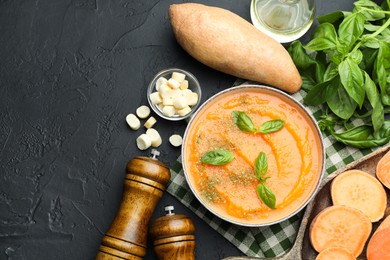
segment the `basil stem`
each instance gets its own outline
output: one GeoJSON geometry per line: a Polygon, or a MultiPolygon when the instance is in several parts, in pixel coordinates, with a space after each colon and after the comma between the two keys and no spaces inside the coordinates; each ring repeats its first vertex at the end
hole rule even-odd
{"type": "Polygon", "coordinates": [[[201,160],[201,162],[213,165],[222,165],[226,164],[230,162],[234,159],[234,157],[233,153],[227,150],[223,149],[219,149],[215,150],[209,151],[202,155],[201,160]]]}

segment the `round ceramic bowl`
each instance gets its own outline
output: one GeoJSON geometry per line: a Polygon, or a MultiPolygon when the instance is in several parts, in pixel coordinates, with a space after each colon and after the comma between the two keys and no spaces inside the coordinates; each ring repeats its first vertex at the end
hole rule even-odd
{"type": "Polygon", "coordinates": [[[147,90],[147,98],[150,106],[155,113],[159,116],[165,119],[173,121],[177,121],[185,119],[189,117],[196,111],[200,104],[201,100],[201,88],[199,83],[197,79],[194,75],[187,71],[181,69],[175,68],[170,68],[159,72],[156,74],[150,83],[147,90]],[[197,94],[198,99],[196,103],[190,106],[191,111],[183,116],[176,114],[169,116],[163,113],[162,106],[154,103],[151,99],[151,94],[158,91],[156,88],[156,84],[158,80],[162,77],[168,80],[172,77],[172,73],[175,72],[181,73],[185,75],[185,80],[189,81],[188,82],[188,89],[197,94]]]}
{"type": "Polygon", "coordinates": [[[324,174],[325,160],[324,148],[321,133],[315,120],[299,102],[283,92],[271,87],[256,85],[241,85],[220,92],[204,102],[191,118],[184,134],[182,149],[183,170],[188,184],[196,198],[211,212],[224,220],[238,225],[259,227],[271,225],[286,220],[300,211],[312,200],[318,189],[324,174]]]}

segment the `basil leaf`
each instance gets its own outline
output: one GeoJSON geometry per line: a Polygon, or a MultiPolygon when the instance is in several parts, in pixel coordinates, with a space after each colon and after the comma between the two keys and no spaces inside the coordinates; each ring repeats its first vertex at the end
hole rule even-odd
{"type": "Polygon", "coordinates": [[[363,58],[361,64],[358,65],[363,69],[367,71],[372,71],[378,54],[379,49],[367,49],[367,48],[362,52],[363,54],[363,58]]]}
{"type": "Polygon", "coordinates": [[[294,41],[288,48],[288,50],[294,62],[298,69],[304,70],[310,68],[311,66],[316,64],[317,62],[314,58],[309,55],[308,55],[300,41],[294,41]]]}
{"type": "Polygon", "coordinates": [[[209,151],[202,155],[201,159],[201,162],[213,165],[222,165],[226,164],[230,162],[234,159],[234,157],[233,153],[227,150],[223,149],[219,149],[215,150],[209,151]]]}
{"type": "Polygon", "coordinates": [[[320,83],[313,87],[307,94],[304,98],[304,103],[308,105],[313,106],[322,104],[326,102],[326,92],[327,88],[330,84],[330,81],[327,81],[320,83]]]}
{"type": "Polygon", "coordinates": [[[339,38],[341,42],[345,43],[349,50],[360,36],[361,36],[364,30],[364,16],[360,13],[354,13],[350,15],[344,18],[344,19],[341,23],[339,28],[338,31],[339,38]]]}
{"type": "Polygon", "coordinates": [[[390,94],[387,92],[390,92],[389,90],[386,90],[390,87],[386,87],[387,83],[387,77],[385,81],[386,70],[383,68],[385,67],[381,65],[379,66],[378,66],[377,70],[379,85],[381,89],[381,95],[382,103],[385,105],[390,106],[390,94]]]}
{"type": "Polygon", "coordinates": [[[261,182],[263,179],[263,175],[267,172],[268,168],[268,164],[266,155],[264,152],[260,152],[260,153],[256,159],[254,168],[255,170],[256,176],[261,182]]]}
{"type": "Polygon", "coordinates": [[[268,186],[264,183],[259,183],[256,189],[256,191],[258,196],[263,203],[267,206],[272,209],[275,209],[276,202],[276,198],[275,195],[268,186]]]}
{"type": "MultiPolygon", "coordinates": [[[[362,47],[365,47],[377,49],[379,48],[381,43],[388,42],[390,42],[390,29],[388,28],[387,28],[380,33],[382,34],[377,35],[374,37],[370,34],[364,35],[361,37],[362,47]]],[[[375,29],[378,30],[379,30],[383,27],[379,27],[375,29]]]]}
{"type": "Polygon", "coordinates": [[[372,133],[372,129],[368,126],[357,126],[343,132],[337,133],[335,133],[335,136],[342,139],[352,141],[359,141],[366,140],[372,133]]]}
{"type": "Polygon", "coordinates": [[[351,12],[336,11],[319,17],[317,19],[319,23],[324,23],[326,22],[334,24],[338,21],[342,19],[351,12]]]}
{"type": "Polygon", "coordinates": [[[380,38],[379,40],[377,36],[376,38],[370,37],[366,37],[362,36],[362,42],[363,42],[362,46],[365,47],[374,49],[378,49],[379,48],[380,40],[380,38]]]}
{"type": "Polygon", "coordinates": [[[360,149],[370,148],[380,146],[385,144],[390,141],[390,125],[385,122],[378,135],[379,136],[374,136],[372,127],[368,125],[363,125],[352,128],[343,132],[336,133],[333,128],[329,127],[327,129],[337,141],[360,149]]]}
{"type": "Polygon", "coordinates": [[[335,76],[339,76],[338,75],[337,65],[334,63],[332,62],[331,61],[325,71],[324,76],[323,82],[324,81],[328,81],[335,77],[335,76]]]}
{"type": "Polygon", "coordinates": [[[310,41],[306,46],[305,44],[305,49],[310,50],[318,51],[321,50],[331,49],[335,47],[336,47],[336,43],[331,39],[324,37],[322,38],[315,38],[310,41]]]}
{"type": "Polygon", "coordinates": [[[384,111],[383,106],[380,99],[380,95],[378,90],[374,82],[370,77],[367,72],[364,72],[365,89],[367,96],[368,99],[372,107],[372,111],[371,118],[373,126],[375,132],[379,131],[382,126],[384,122],[384,111]]]}
{"type": "Polygon", "coordinates": [[[318,124],[321,130],[325,131],[325,130],[329,131],[334,138],[338,141],[347,145],[354,146],[352,147],[363,149],[367,148],[371,148],[383,145],[390,141],[390,120],[385,120],[380,130],[374,133],[373,127],[367,124],[354,127],[350,129],[343,131],[339,131],[337,132],[334,130],[335,122],[329,119],[319,120],[318,124]]]}
{"type": "Polygon", "coordinates": [[[274,119],[276,120],[270,120],[265,122],[260,126],[259,131],[260,133],[265,134],[272,133],[277,131],[281,129],[284,125],[284,121],[279,119],[274,119]]]}
{"type": "Polygon", "coordinates": [[[370,24],[372,23],[365,23],[364,26],[365,29],[372,32],[376,32],[377,30],[381,28],[381,26],[370,24]]]}
{"type": "Polygon", "coordinates": [[[333,95],[337,95],[338,91],[338,89],[340,86],[340,79],[338,75],[337,77],[333,78],[330,82],[327,88],[326,89],[325,97],[326,101],[327,101],[331,99],[335,96],[333,95]]]}
{"type": "Polygon", "coordinates": [[[329,58],[329,60],[337,65],[341,63],[347,54],[349,50],[349,48],[346,44],[341,42],[337,45],[335,50],[325,50],[329,58]]]}
{"type": "Polygon", "coordinates": [[[379,20],[385,18],[385,14],[382,12],[376,12],[379,11],[383,11],[383,9],[378,5],[374,2],[369,0],[361,0],[354,2],[355,7],[353,11],[355,12],[359,12],[363,14],[366,21],[374,21],[379,20]],[[374,12],[368,10],[366,9],[374,10],[374,12]]]}
{"type": "Polygon", "coordinates": [[[389,106],[390,104],[390,84],[389,80],[390,70],[390,44],[388,43],[381,42],[380,45],[378,55],[375,64],[374,75],[380,86],[382,103],[389,106]]]}
{"type": "Polygon", "coordinates": [[[381,34],[384,36],[390,36],[390,28],[387,28],[383,30],[381,34]]]}
{"type": "Polygon", "coordinates": [[[365,95],[363,76],[362,72],[358,65],[353,61],[351,57],[347,57],[346,59],[339,64],[338,68],[341,82],[347,92],[352,99],[354,99],[359,106],[361,108],[364,101],[365,95]]]}
{"type": "Polygon", "coordinates": [[[232,114],[234,122],[239,129],[244,132],[251,133],[256,132],[256,130],[253,123],[251,119],[245,112],[239,111],[233,111],[232,114]]]}
{"type": "MultiPolygon", "coordinates": [[[[313,81],[322,81],[324,72],[326,67],[321,63],[323,62],[318,61],[309,55],[308,55],[300,41],[295,41],[288,47],[288,51],[294,62],[301,74],[303,79],[303,76],[312,80],[313,81]]],[[[307,87],[310,88],[310,86],[307,87]]]]}
{"type": "Polygon", "coordinates": [[[302,86],[301,86],[303,90],[308,91],[312,89],[316,84],[315,80],[309,75],[307,74],[309,73],[302,72],[301,74],[302,82],[302,86]]]}
{"type": "Polygon", "coordinates": [[[388,138],[389,141],[390,139],[390,120],[385,120],[380,130],[374,133],[374,138],[379,139],[388,138]]]}
{"type": "Polygon", "coordinates": [[[354,63],[358,64],[362,61],[363,55],[361,51],[357,49],[357,50],[352,51],[349,55],[349,56],[354,63]]]}
{"type": "Polygon", "coordinates": [[[323,23],[318,26],[315,30],[313,36],[314,37],[306,46],[305,44],[305,49],[312,50],[324,50],[328,49],[335,48],[338,43],[338,38],[337,34],[333,25],[329,23],[323,23]]]}
{"type": "Polygon", "coordinates": [[[349,119],[353,114],[357,106],[357,104],[348,94],[345,89],[341,84],[339,81],[338,84],[333,87],[336,88],[334,95],[328,96],[327,99],[327,103],[332,112],[339,117],[345,120],[349,119]]]}

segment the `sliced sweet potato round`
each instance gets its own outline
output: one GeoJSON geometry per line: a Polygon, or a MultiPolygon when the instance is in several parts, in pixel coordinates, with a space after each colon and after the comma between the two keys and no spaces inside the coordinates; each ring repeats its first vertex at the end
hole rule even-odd
{"type": "Polygon", "coordinates": [[[361,170],[349,170],[339,175],[332,181],[331,188],[331,196],[334,205],[344,205],[358,209],[368,216],[372,222],[379,221],[384,215],[387,205],[387,200],[386,191],[378,180],[373,176],[361,170]]]}
{"type": "Polygon", "coordinates": [[[366,255],[368,260],[390,260],[390,227],[387,227],[375,233],[374,234],[371,238],[368,244],[367,249],[366,255]]]}
{"type": "Polygon", "coordinates": [[[335,205],[326,208],[319,213],[313,220],[310,226],[309,234],[311,243],[314,249],[319,252],[331,247],[341,247],[345,248],[352,253],[352,255],[356,257],[360,255],[369,236],[372,229],[372,224],[369,218],[359,210],[347,206],[335,205]]]}
{"type": "Polygon", "coordinates": [[[383,229],[388,228],[390,227],[390,215],[388,216],[383,220],[382,221],[378,227],[375,231],[375,233],[383,229]]]}
{"type": "Polygon", "coordinates": [[[322,251],[317,255],[316,260],[356,260],[356,258],[351,252],[346,249],[342,247],[330,247],[322,251]]]}
{"type": "Polygon", "coordinates": [[[390,189],[390,151],[389,151],[381,158],[377,165],[376,170],[376,176],[383,185],[390,189]]]}

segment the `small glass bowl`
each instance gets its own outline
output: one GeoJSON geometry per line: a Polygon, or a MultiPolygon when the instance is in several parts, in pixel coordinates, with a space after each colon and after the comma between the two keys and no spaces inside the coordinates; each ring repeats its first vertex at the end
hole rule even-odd
{"type": "Polygon", "coordinates": [[[173,121],[177,121],[185,119],[189,117],[196,111],[200,104],[201,100],[201,88],[199,83],[195,76],[189,72],[181,69],[175,68],[169,68],[162,71],[158,72],[150,83],[147,90],[147,98],[150,106],[155,113],[159,116],[165,119],[173,121]],[[155,104],[152,103],[150,96],[153,92],[156,92],[156,83],[159,78],[162,77],[166,78],[167,80],[171,78],[173,72],[177,72],[182,73],[186,75],[185,79],[188,80],[188,89],[198,94],[198,100],[196,104],[190,107],[192,111],[183,116],[175,115],[170,117],[163,114],[162,110],[155,104]]]}

